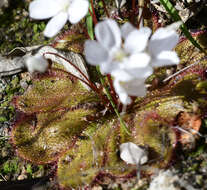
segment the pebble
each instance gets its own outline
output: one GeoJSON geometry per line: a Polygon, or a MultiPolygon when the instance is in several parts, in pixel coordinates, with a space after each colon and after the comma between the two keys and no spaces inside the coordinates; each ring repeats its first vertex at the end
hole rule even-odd
{"type": "Polygon", "coordinates": [[[181,178],[173,172],[171,170],[167,170],[165,171],[160,171],[159,175],[155,177],[154,178],[151,182],[148,190],[185,190],[197,190],[192,186],[188,183],[188,182],[181,178]]]}

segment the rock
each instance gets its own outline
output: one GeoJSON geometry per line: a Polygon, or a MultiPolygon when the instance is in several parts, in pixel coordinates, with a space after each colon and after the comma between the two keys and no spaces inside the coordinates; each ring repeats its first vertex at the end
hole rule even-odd
{"type": "Polygon", "coordinates": [[[184,180],[183,179],[178,177],[179,176],[175,174],[170,170],[166,170],[168,171],[160,171],[159,175],[154,178],[151,182],[149,187],[148,190],[197,190],[189,184],[184,180]]]}

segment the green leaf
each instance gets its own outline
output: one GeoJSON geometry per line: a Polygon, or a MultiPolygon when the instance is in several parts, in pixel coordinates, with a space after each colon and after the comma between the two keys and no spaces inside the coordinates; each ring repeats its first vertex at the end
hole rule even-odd
{"type": "Polygon", "coordinates": [[[36,117],[24,117],[18,122],[16,124],[12,131],[12,139],[14,143],[18,150],[18,154],[25,159],[35,163],[48,163],[57,160],[60,155],[61,154],[73,146],[77,138],[81,133],[88,125],[88,121],[86,121],[87,116],[93,115],[96,111],[95,109],[77,109],[73,111],[64,110],[60,110],[55,112],[38,114],[36,117]]]}
{"type": "Polygon", "coordinates": [[[31,164],[27,164],[26,168],[26,172],[32,176],[32,172],[33,173],[31,164]]]}
{"type": "Polygon", "coordinates": [[[16,98],[15,103],[17,108],[23,112],[30,114],[38,112],[43,112],[55,109],[62,108],[70,108],[78,105],[79,104],[89,102],[93,102],[98,100],[97,95],[92,92],[90,92],[82,86],[82,84],[77,80],[71,80],[70,75],[62,70],[51,69],[46,73],[34,79],[32,84],[27,91],[23,95],[16,98]]]}

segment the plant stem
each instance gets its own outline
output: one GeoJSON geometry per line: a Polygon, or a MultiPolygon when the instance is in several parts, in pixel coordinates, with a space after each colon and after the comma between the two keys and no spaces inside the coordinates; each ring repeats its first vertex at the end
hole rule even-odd
{"type": "Polygon", "coordinates": [[[92,11],[89,9],[89,13],[92,18],[93,23],[97,23],[96,22],[93,15],[92,11]]]}
{"type": "Polygon", "coordinates": [[[134,24],[135,26],[135,0],[132,0],[131,3],[132,10],[131,11],[130,16],[131,14],[130,22],[134,24]]]}
{"type": "Polygon", "coordinates": [[[91,5],[93,16],[94,25],[96,25],[98,23],[95,12],[93,4],[93,0],[91,0],[91,5]]]}
{"type": "Polygon", "coordinates": [[[98,66],[96,67],[100,78],[101,83],[104,87],[104,88],[106,91],[107,98],[108,98],[116,114],[119,119],[122,129],[128,134],[130,134],[130,132],[126,126],[125,123],[122,118],[116,107],[115,103],[114,103],[111,95],[108,89],[105,85],[105,81],[99,70],[98,66]]]}
{"type": "Polygon", "coordinates": [[[110,89],[112,93],[111,92],[113,100],[115,103],[116,105],[117,103],[116,94],[113,83],[112,79],[110,74],[107,74],[107,77],[110,85],[110,89]]]}
{"type": "Polygon", "coordinates": [[[134,0],[132,0],[132,5],[133,17],[135,14],[135,9],[136,1],[134,0]]]}

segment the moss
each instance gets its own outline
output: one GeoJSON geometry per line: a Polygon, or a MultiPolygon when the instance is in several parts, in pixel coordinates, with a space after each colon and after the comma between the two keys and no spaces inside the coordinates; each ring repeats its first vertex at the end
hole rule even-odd
{"type": "Polygon", "coordinates": [[[10,2],[10,6],[4,10],[4,15],[3,13],[0,17],[0,53],[5,54],[16,47],[21,46],[30,46],[38,44],[47,44],[49,40],[45,38],[42,33],[45,27],[45,21],[34,21],[29,18],[27,10],[28,10],[28,2],[26,1],[13,0],[11,1],[10,2]]]}
{"type": "Polygon", "coordinates": [[[1,104],[0,105],[0,113],[1,117],[0,118],[0,122],[10,121],[14,115],[15,111],[14,107],[10,104],[11,101],[16,93],[19,93],[22,89],[19,83],[19,77],[15,76],[14,76],[6,87],[3,91],[2,93],[3,95],[3,99],[1,104]]]}
{"type": "Polygon", "coordinates": [[[18,158],[16,157],[15,159],[6,161],[3,165],[2,173],[6,175],[10,173],[16,173],[19,168],[18,165],[18,158]]]}
{"type": "Polygon", "coordinates": [[[32,169],[32,165],[31,164],[27,164],[26,169],[26,171],[31,177],[33,173],[32,169]]]}

